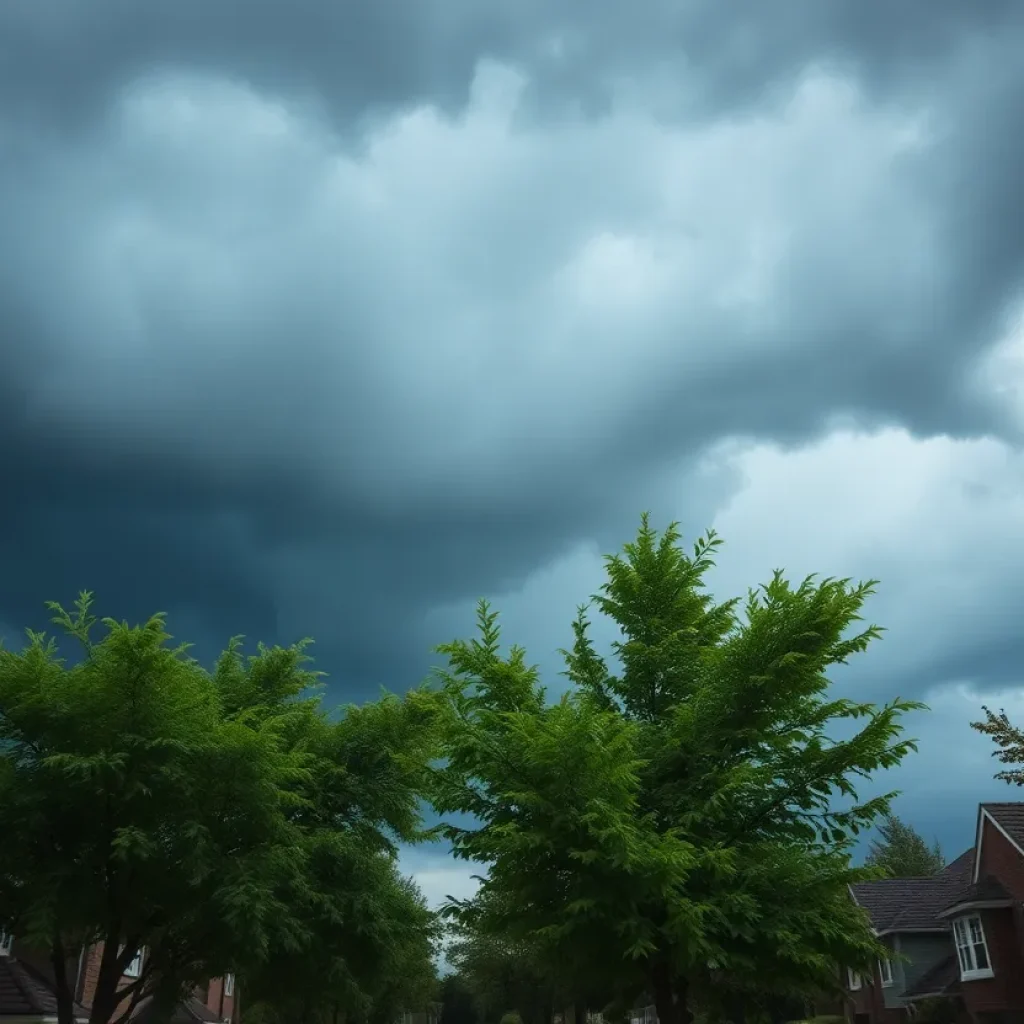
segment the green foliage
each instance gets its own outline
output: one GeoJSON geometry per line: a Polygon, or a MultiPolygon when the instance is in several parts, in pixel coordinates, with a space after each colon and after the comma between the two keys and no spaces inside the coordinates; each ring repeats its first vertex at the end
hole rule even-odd
{"type": "Polygon", "coordinates": [[[924,877],[940,873],[946,867],[938,840],[930,847],[917,831],[894,815],[885,815],[878,828],[879,838],[872,841],[866,863],[882,870],[890,877],[899,878],[924,877]]]}
{"type": "Polygon", "coordinates": [[[287,1020],[332,1021],[341,1011],[351,1020],[390,1024],[404,1008],[424,1005],[434,997],[437,981],[433,962],[440,925],[414,883],[400,875],[391,857],[350,847],[343,852],[335,848],[314,859],[315,884],[305,894],[296,894],[295,913],[306,923],[310,939],[293,949],[280,948],[245,979],[247,999],[256,1004],[268,1023],[287,1020]]]}
{"type": "MultiPolygon", "coordinates": [[[[210,673],[188,656],[186,645],[172,646],[161,615],[138,627],[92,616],[90,595],[82,594],[72,614],[53,604],[54,622],[82,648],[80,661],[65,663],[54,640],[32,632],[22,652],[0,650],[0,866],[0,924],[64,961],[86,943],[105,942],[91,1024],[107,1024],[126,994],[134,1003],[148,994],[170,1000],[193,985],[233,970],[258,988],[261,972],[281,958],[317,955],[328,979],[314,994],[364,1007],[373,1001],[384,966],[403,956],[402,974],[430,971],[434,920],[393,866],[395,844],[419,835],[418,805],[435,745],[435,711],[431,696],[416,691],[403,701],[389,696],[333,721],[320,707],[304,643],[287,648],[260,647],[246,658],[234,639],[210,673]],[[118,989],[124,966],[138,948],[146,948],[143,975],[127,989],[118,989]],[[399,931],[395,915],[408,915],[412,929],[399,931]]],[[[70,999],[63,998],[61,1022],[70,1022],[70,999]]]]}
{"type": "Polygon", "coordinates": [[[982,707],[985,717],[983,721],[971,723],[972,728],[992,738],[998,748],[992,753],[1002,764],[1012,766],[995,774],[996,778],[1018,786],[1024,785],[1024,731],[1012,724],[1004,710],[994,714],[988,707],[982,707]]]}
{"type": "Polygon", "coordinates": [[[473,993],[465,978],[460,973],[451,973],[442,979],[439,985],[439,997],[441,1008],[440,1024],[480,1024],[481,1017],[476,1007],[473,993]]]}
{"type": "Polygon", "coordinates": [[[663,1024],[669,1024],[728,983],[733,1002],[757,995],[807,994],[835,987],[836,962],[866,969],[882,952],[847,885],[878,874],[849,865],[854,837],[887,810],[892,794],[861,800],[854,783],[896,765],[915,745],[902,736],[901,717],[921,705],[897,700],[880,707],[831,694],[827,671],[863,651],[881,633],[876,627],[855,628],[874,584],[811,578],[793,586],[779,573],[745,600],[716,604],[702,584],[719,543],[711,533],[686,554],[674,525],[659,536],[645,517],[636,540],[607,561],[607,581],[593,605],[620,628],[614,668],[599,655],[590,638],[586,607],[574,621],[574,646],[564,653],[571,690],[553,705],[520,647],[502,653],[495,612],[480,604],[477,639],[445,644],[448,756],[434,796],[441,812],[474,815],[478,827],[443,827],[457,856],[486,864],[490,871],[473,903],[449,905],[449,913],[483,931],[536,946],[577,986],[603,986],[618,1006],[646,987],[653,992],[663,1024]]]}
{"type": "Polygon", "coordinates": [[[523,1024],[522,1018],[518,1012],[513,1011],[503,1014],[500,1020],[500,1024],[523,1024]]]}
{"type": "Polygon", "coordinates": [[[448,947],[447,956],[458,978],[471,998],[476,1013],[483,1021],[495,1021],[502,1012],[514,1008],[526,1024],[549,1024],[552,1008],[561,1004],[565,996],[552,964],[544,962],[537,949],[523,943],[469,928],[464,925],[455,930],[455,938],[448,947]]]}

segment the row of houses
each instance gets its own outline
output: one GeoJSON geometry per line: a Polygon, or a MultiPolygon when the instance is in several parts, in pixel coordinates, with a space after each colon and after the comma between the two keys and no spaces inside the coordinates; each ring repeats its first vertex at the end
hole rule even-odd
{"type": "MultiPolygon", "coordinates": [[[[851,886],[851,898],[867,912],[876,935],[892,950],[892,958],[879,961],[870,977],[844,970],[846,997],[841,1003],[824,1003],[817,1008],[823,1014],[840,1013],[851,1024],[912,1024],[917,1019],[924,1020],[930,1009],[940,1009],[933,1019],[962,1024],[1024,1024],[1024,802],[982,804],[978,807],[974,844],[936,876],[880,880],[851,886]]],[[[631,1010],[629,1024],[658,1024],[654,1006],[631,1010]]]]}
{"type": "MultiPolygon", "coordinates": [[[[47,953],[0,932],[0,1024],[54,1024],[58,1018],[53,969],[47,953]]],[[[170,1024],[236,1024],[238,995],[233,976],[227,975],[196,990],[176,1007],[170,1024]]],[[[79,950],[72,963],[73,989],[76,1021],[88,1021],[103,951],[102,942],[79,950]]],[[[134,1009],[131,1016],[132,1024],[146,1024],[153,1015],[153,1006],[144,998],[134,1009]]],[[[122,981],[126,987],[142,973],[145,954],[143,949],[128,966],[122,981]]]]}
{"type": "Polygon", "coordinates": [[[974,846],[953,861],[939,875],[925,878],[888,879],[852,886],[851,897],[867,912],[876,933],[893,952],[893,957],[879,962],[869,977],[846,971],[846,1015],[851,1024],[907,1024],[938,1000],[943,1001],[947,1019],[968,1024],[1024,1024],[1024,803],[984,803],[978,807],[974,846]]]}

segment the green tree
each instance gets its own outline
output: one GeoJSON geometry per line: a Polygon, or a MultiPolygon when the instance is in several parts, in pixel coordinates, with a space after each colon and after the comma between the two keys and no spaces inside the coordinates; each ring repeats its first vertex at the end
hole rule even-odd
{"type": "Polygon", "coordinates": [[[265,1021],[337,1022],[341,1018],[373,1024],[389,1024],[404,1006],[418,1006],[433,996],[436,983],[434,960],[440,924],[414,883],[400,874],[397,859],[398,846],[422,838],[420,805],[430,777],[429,763],[436,752],[436,697],[416,689],[401,699],[385,693],[378,701],[343,708],[337,718],[325,715],[316,699],[301,700],[293,686],[267,686],[233,650],[221,662],[222,689],[233,695],[233,705],[249,714],[274,716],[289,748],[303,749],[311,767],[294,788],[290,819],[299,827],[303,868],[278,895],[304,927],[298,936],[280,929],[263,957],[250,962],[243,976],[249,1006],[265,1021]]]}
{"type": "Polygon", "coordinates": [[[608,579],[594,603],[620,629],[615,672],[592,644],[585,608],[574,622],[575,644],[565,655],[571,690],[553,705],[520,647],[503,653],[495,614],[481,604],[477,639],[442,646],[450,666],[442,676],[449,703],[448,750],[436,797],[441,812],[470,814],[479,824],[444,828],[456,855],[488,865],[478,900],[449,908],[477,928],[539,945],[566,962],[566,975],[582,987],[603,988],[619,1008],[646,989],[652,993],[662,1024],[688,1020],[695,1006],[727,985],[733,1002],[746,1000],[753,1010],[769,995],[809,995],[836,986],[836,963],[866,970],[882,951],[864,916],[848,897],[848,885],[878,873],[849,863],[855,836],[887,810],[892,794],[860,801],[854,782],[898,764],[914,745],[902,736],[901,717],[921,705],[896,700],[880,708],[831,694],[827,671],[868,647],[878,628],[854,629],[873,584],[810,578],[793,587],[779,573],[745,600],[716,605],[702,584],[719,541],[709,534],[687,555],[674,525],[660,536],[644,518],[637,540],[607,560],[608,579]]]}
{"type": "Polygon", "coordinates": [[[92,616],[90,596],[83,593],[72,614],[53,604],[54,622],[83,649],[73,665],[61,660],[55,640],[31,632],[21,652],[0,650],[0,902],[0,925],[49,951],[54,970],[61,1024],[71,1024],[73,965],[81,946],[104,943],[90,1024],[124,1023],[138,1002],[149,995],[167,1008],[190,987],[227,972],[250,973],[272,953],[309,946],[311,928],[299,913],[323,895],[326,861],[351,855],[352,847],[385,851],[417,828],[417,792],[429,757],[430,711],[420,699],[383,701],[337,722],[329,720],[312,693],[319,676],[308,668],[304,643],[288,648],[260,648],[245,659],[236,639],[210,673],[188,655],[186,645],[172,646],[161,615],[138,627],[92,616]],[[139,949],[146,950],[141,976],[123,988],[123,970],[139,949]]]}
{"type": "Polygon", "coordinates": [[[434,962],[439,925],[414,883],[401,876],[394,861],[380,852],[365,856],[353,849],[347,859],[331,855],[323,862],[329,873],[316,879],[317,884],[296,910],[308,924],[310,938],[292,949],[278,949],[245,978],[246,997],[264,1022],[298,1021],[305,1024],[338,1022],[341,1018],[373,1024],[391,1024],[404,1008],[420,1008],[434,997],[437,983],[434,962]]]}
{"type": "Polygon", "coordinates": [[[440,1020],[440,1024],[480,1024],[481,1018],[471,989],[466,979],[456,972],[447,974],[441,981],[439,987],[439,999],[442,1005],[440,1020]]]}
{"type": "Polygon", "coordinates": [[[1004,710],[994,714],[988,707],[982,707],[986,719],[971,724],[974,729],[992,738],[998,748],[992,753],[1001,763],[1010,767],[995,774],[996,778],[1018,786],[1024,785],[1024,731],[1012,724],[1004,710]]]}
{"type": "Polygon", "coordinates": [[[925,877],[940,873],[945,868],[945,862],[937,839],[931,847],[916,830],[893,814],[884,815],[878,827],[879,838],[872,841],[866,861],[868,865],[884,870],[889,877],[898,878],[925,877]]]}
{"type": "Polygon", "coordinates": [[[517,1012],[525,1024],[549,1024],[553,1013],[562,1008],[565,995],[560,989],[556,973],[542,958],[538,949],[498,936],[464,927],[457,928],[455,940],[448,946],[448,960],[471,995],[475,1009],[481,1019],[492,1023],[508,1012],[517,1012]]]}

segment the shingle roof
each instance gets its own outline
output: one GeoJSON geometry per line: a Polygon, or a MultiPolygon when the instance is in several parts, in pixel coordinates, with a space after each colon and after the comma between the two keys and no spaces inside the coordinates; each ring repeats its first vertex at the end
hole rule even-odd
{"type": "MultiPolygon", "coordinates": [[[[211,1010],[197,998],[190,997],[178,1003],[170,1017],[170,1024],[214,1024],[220,1019],[215,1012],[211,1010]]],[[[152,998],[147,997],[141,1001],[131,1019],[138,1024],[145,1024],[154,1017],[155,1009],[152,998]]],[[[161,1016],[161,1020],[166,1019],[161,1016]]]]}
{"type": "MultiPolygon", "coordinates": [[[[0,957],[0,1017],[54,1017],[58,1014],[56,996],[50,983],[26,964],[13,957],[0,957]]],[[[87,1017],[88,1013],[76,1004],[75,1017],[87,1017]]]]}
{"type": "Polygon", "coordinates": [[[948,909],[962,903],[1011,901],[1011,896],[998,880],[990,876],[985,876],[976,883],[964,886],[954,895],[943,909],[948,909]]]}
{"type": "Polygon", "coordinates": [[[945,867],[943,874],[954,874],[967,880],[972,877],[976,851],[976,847],[971,847],[945,867]]]}
{"type": "Polygon", "coordinates": [[[981,806],[1020,848],[1024,849],[1024,802],[1006,802],[1002,803],[986,803],[981,806]]]}
{"type": "Polygon", "coordinates": [[[945,926],[938,916],[970,882],[974,850],[967,851],[951,863],[939,875],[919,878],[887,879],[856,884],[852,888],[856,901],[867,910],[874,928],[880,932],[894,931],[945,930],[945,926]]]}
{"type": "Polygon", "coordinates": [[[950,954],[927,971],[911,986],[902,994],[905,999],[920,999],[928,996],[943,995],[949,995],[959,990],[960,984],[960,975],[956,954],[950,954]]]}

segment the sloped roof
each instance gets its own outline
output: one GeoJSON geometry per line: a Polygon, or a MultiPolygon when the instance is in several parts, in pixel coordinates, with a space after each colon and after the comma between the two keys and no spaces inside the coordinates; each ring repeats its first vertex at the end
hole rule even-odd
{"type": "Polygon", "coordinates": [[[1011,901],[1011,896],[999,881],[991,876],[985,876],[976,883],[970,884],[960,889],[943,909],[946,910],[959,904],[981,902],[981,903],[1011,901]]]}
{"type": "MultiPolygon", "coordinates": [[[[32,968],[14,957],[0,957],[0,1019],[7,1017],[57,1017],[57,1000],[52,985],[32,968]]],[[[85,1018],[89,1015],[82,1007],[75,1005],[75,1018],[85,1018]]]]}
{"type": "Polygon", "coordinates": [[[953,861],[938,875],[918,878],[888,879],[855,884],[852,889],[856,902],[866,909],[877,932],[945,930],[946,925],[938,918],[943,909],[951,905],[970,883],[974,852],[972,848],[953,861]]]}
{"type": "Polygon", "coordinates": [[[960,989],[960,974],[956,954],[950,954],[927,971],[911,986],[903,993],[903,997],[911,1000],[940,995],[951,995],[960,989]]]}
{"type": "MultiPolygon", "coordinates": [[[[220,1020],[217,1014],[194,996],[190,996],[176,1006],[170,1017],[170,1024],[214,1024],[220,1020]]],[[[155,1015],[155,1008],[151,996],[141,1000],[135,1012],[132,1016],[132,1020],[138,1024],[145,1024],[155,1015]]],[[[161,1016],[161,1020],[166,1019],[161,1016]]]]}
{"type": "Polygon", "coordinates": [[[1002,803],[986,803],[981,806],[995,821],[1020,849],[1024,849],[1024,802],[1004,802],[1002,803]]]}

